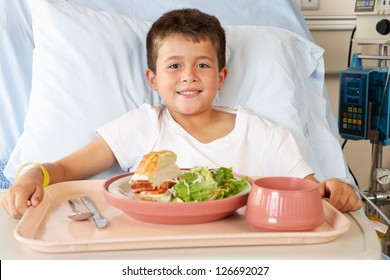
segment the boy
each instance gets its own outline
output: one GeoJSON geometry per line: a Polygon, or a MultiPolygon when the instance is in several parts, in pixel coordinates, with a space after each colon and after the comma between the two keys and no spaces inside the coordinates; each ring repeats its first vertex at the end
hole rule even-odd
{"type": "MultiPolygon", "coordinates": [[[[218,20],[214,17],[193,9],[169,11],[153,24],[147,36],[148,67],[146,77],[151,87],[158,92],[166,106],[156,106],[144,105],[127,113],[98,130],[99,137],[94,141],[80,150],[64,158],[52,163],[46,163],[30,169],[21,175],[14,184],[1,198],[2,205],[11,216],[19,219],[28,207],[28,201],[35,207],[43,198],[43,185],[50,179],[50,183],[87,178],[104,170],[117,163],[125,170],[133,172],[143,155],[153,150],[173,150],[178,156],[177,165],[183,168],[199,165],[211,167],[225,166],[232,167],[235,172],[254,176],[280,176],[303,177],[315,181],[312,170],[303,159],[291,134],[284,128],[251,114],[242,108],[213,107],[212,102],[225,81],[228,73],[225,60],[225,33],[218,20]]],[[[331,204],[341,211],[359,210],[361,204],[353,189],[338,179],[331,179],[319,184],[321,194],[328,197],[331,204]]]]}

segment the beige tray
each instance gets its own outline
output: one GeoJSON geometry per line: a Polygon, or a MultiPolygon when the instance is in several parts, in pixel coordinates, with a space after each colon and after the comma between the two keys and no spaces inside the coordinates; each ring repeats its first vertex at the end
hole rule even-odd
{"type": "Polygon", "coordinates": [[[325,222],[313,232],[257,232],[246,222],[244,214],[245,208],[240,209],[229,217],[215,222],[193,225],[164,225],[147,223],[136,220],[119,210],[109,205],[102,194],[102,187],[91,181],[75,181],[52,185],[45,189],[45,198],[37,208],[29,208],[17,225],[14,231],[14,235],[17,240],[38,251],[51,252],[101,251],[116,250],[199,247],[260,245],[291,244],[303,244],[324,243],[335,239],[349,229],[350,221],[341,213],[324,201],[325,222]],[[109,221],[108,227],[98,230],[92,220],[78,222],[70,220],[67,216],[72,212],[67,199],[78,198],[85,194],[89,195],[94,201],[97,207],[109,221]]]}

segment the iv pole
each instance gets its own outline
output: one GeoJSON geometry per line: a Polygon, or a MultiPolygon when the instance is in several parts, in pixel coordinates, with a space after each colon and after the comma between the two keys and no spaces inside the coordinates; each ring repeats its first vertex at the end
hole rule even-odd
{"type": "MultiPolygon", "coordinates": [[[[374,172],[377,168],[382,167],[382,164],[383,146],[378,144],[377,145],[378,131],[371,131],[370,135],[374,138],[369,140],[373,140],[372,149],[372,163],[371,174],[374,174],[374,172]]],[[[371,193],[383,192],[382,191],[381,186],[377,183],[374,177],[375,176],[371,176],[369,191],[371,193]]],[[[383,57],[387,56],[388,46],[383,44],[379,44],[379,53],[381,57],[383,57]]],[[[381,67],[386,67],[386,60],[382,59],[383,60],[379,60],[378,66],[381,67]]]]}
{"type": "MultiPolygon", "coordinates": [[[[369,188],[368,193],[375,196],[370,198],[373,199],[378,203],[378,198],[377,194],[384,193],[385,190],[376,180],[374,173],[376,169],[382,167],[383,146],[378,143],[379,132],[375,128],[369,127],[368,137],[372,142],[372,154],[371,175],[369,188]]],[[[388,50],[388,46],[384,44],[379,44],[379,56],[385,59],[379,59],[378,66],[381,67],[386,67],[387,65],[386,58],[388,50]]],[[[368,203],[366,206],[366,215],[375,215],[376,211],[373,206],[368,203]]],[[[382,240],[382,247],[385,254],[387,254],[387,241],[390,237],[386,236],[382,240]]],[[[369,118],[372,118],[371,114],[372,112],[370,108],[370,114],[369,118]]],[[[385,200],[387,203],[387,198],[385,200]]]]}

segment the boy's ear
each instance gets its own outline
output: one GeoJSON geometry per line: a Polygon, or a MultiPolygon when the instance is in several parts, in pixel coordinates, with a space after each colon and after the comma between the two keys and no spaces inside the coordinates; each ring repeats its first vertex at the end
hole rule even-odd
{"type": "Polygon", "coordinates": [[[218,90],[222,90],[221,89],[228,74],[228,70],[226,66],[219,72],[219,79],[218,86],[218,90]]]}
{"type": "Polygon", "coordinates": [[[149,85],[153,91],[157,90],[156,77],[156,76],[152,70],[148,68],[146,71],[146,77],[149,84],[149,85]]]}

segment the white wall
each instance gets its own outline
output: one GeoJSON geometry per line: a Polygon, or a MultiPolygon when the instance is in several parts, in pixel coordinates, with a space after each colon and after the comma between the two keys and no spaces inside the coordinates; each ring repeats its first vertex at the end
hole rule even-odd
{"type": "MultiPolygon", "coordinates": [[[[355,0],[319,0],[319,10],[304,10],[303,13],[305,16],[309,15],[334,16],[338,15],[336,16],[352,15],[354,10],[354,6],[355,0]]],[[[296,0],[297,4],[301,7],[301,0],[296,0]]]]}

